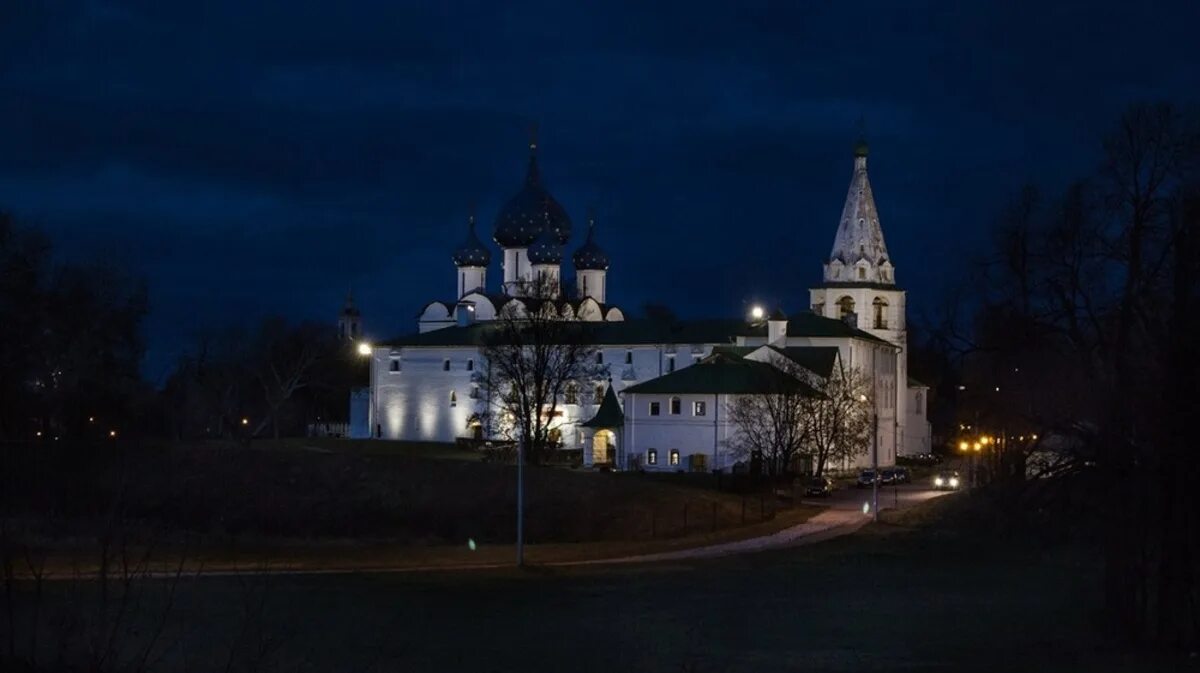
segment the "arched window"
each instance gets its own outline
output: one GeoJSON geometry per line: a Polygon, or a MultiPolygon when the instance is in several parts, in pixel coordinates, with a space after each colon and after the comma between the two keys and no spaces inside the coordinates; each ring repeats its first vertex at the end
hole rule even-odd
{"type": "Polygon", "coordinates": [[[887,312],[888,305],[887,301],[880,297],[876,297],[873,302],[874,316],[874,329],[888,329],[887,312]]]}
{"type": "Polygon", "coordinates": [[[450,396],[450,407],[456,407],[457,403],[457,396],[455,391],[451,391],[450,396]]]}
{"type": "Polygon", "coordinates": [[[627,350],[625,356],[625,364],[629,365],[633,364],[633,354],[632,350],[627,350]]]}
{"type": "Polygon", "coordinates": [[[858,279],[860,280],[864,280],[865,278],[866,272],[865,268],[859,267],[858,270],[858,279]]]}
{"type": "Polygon", "coordinates": [[[838,308],[839,310],[838,317],[842,319],[855,312],[855,302],[850,296],[844,296],[837,301],[838,308]]]}
{"type": "Polygon", "coordinates": [[[466,363],[466,370],[469,371],[473,371],[474,369],[474,360],[472,359],[468,359],[466,363]]]}
{"type": "Polygon", "coordinates": [[[390,372],[397,372],[401,371],[400,360],[396,359],[392,359],[390,363],[390,372]]]}
{"type": "Polygon", "coordinates": [[[567,404],[578,404],[578,385],[573,382],[569,382],[565,387],[564,402],[567,404]]]}

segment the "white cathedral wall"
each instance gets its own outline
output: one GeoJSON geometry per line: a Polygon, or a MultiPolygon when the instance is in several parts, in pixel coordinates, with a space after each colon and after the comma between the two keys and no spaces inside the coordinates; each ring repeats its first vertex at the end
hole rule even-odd
{"type": "Polygon", "coordinates": [[[478,408],[477,400],[471,398],[473,372],[466,369],[467,361],[473,359],[475,370],[479,370],[481,361],[476,348],[407,348],[399,350],[382,347],[374,351],[372,416],[374,427],[381,438],[418,441],[452,442],[458,437],[470,436],[466,421],[478,408]],[[400,363],[400,371],[391,371],[391,363],[396,358],[400,363]],[[443,369],[446,359],[450,362],[449,372],[443,369]],[[456,399],[451,403],[452,391],[456,399]]]}
{"type": "MultiPolygon", "coordinates": [[[[457,438],[471,436],[466,424],[472,413],[486,411],[484,401],[470,398],[471,390],[479,385],[471,374],[483,375],[484,365],[479,349],[472,347],[406,347],[398,349],[375,348],[372,372],[373,381],[372,428],[377,428],[382,439],[452,442],[457,438]],[[392,359],[400,360],[400,372],[390,372],[392,359]],[[474,372],[465,370],[467,359],[474,359],[474,372]],[[450,391],[457,395],[456,406],[450,407],[450,391]],[[450,371],[443,371],[443,364],[448,358],[451,364],[450,371]]],[[[558,426],[562,432],[565,446],[579,448],[583,437],[578,424],[593,418],[602,400],[595,397],[596,386],[606,386],[610,376],[615,392],[620,393],[625,387],[668,373],[672,359],[677,369],[691,365],[711,352],[713,344],[689,344],[677,346],[643,345],[602,345],[596,349],[602,355],[601,377],[579,391],[577,404],[567,404],[561,399],[557,408],[563,413],[558,426]],[[632,363],[626,363],[627,353],[632,363]]]]}
{"type": "Polygon", "coordinates": [[[626,468],[636,465],[647,471],[689,471],[691,467],[691,456],[699,454],[706,456],[705,470],[728,469],[737,461],[729,446],[733,428],[727,421],[728,395],[679,395],[681,413],[677,415],[670,414],[670,395],[658,395],[630,393],[624,397],[624,411],[626,420],[622,437],[626,444],[623,453],[626,468]],[[704,402],[706,415],[695,416],[695,402],[704,402]],[[670,453],[673,449],[679,451],[679,465],[670,465],[670,453]],[[657,464],[648,464],[648,452],[652,449],[657,450],[657,464]],[[649,415],[651,402],[659,403],[660,414],[656,416],[649,415]]]}

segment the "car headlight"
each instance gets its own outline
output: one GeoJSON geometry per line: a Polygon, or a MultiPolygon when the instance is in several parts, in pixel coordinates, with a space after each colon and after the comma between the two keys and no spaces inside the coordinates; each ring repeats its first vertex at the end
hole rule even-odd
{"type": "Polygon", "coordinates": [[[949,482],[949,485],[956,488],[959,484],[959,480],[956,478],[951,478],[949,482]]]}
{"type": "Polygon", "coordinates": [[[935,478],[935,486],[941,486],[944,484],[944,480],[940,477],[936,477],[938,478],[935,478]]]}

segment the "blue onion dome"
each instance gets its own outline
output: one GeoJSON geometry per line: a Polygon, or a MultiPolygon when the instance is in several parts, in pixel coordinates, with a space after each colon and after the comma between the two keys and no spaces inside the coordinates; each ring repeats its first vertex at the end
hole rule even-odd
{"type": "Polygon", "coordinates": [[[495,222],[494,239],[502,248],[526,248],[535,241],[544,229],[548,229],[554,234],[560,244],[565,244],[570,237],[571,223],[565,210],[541,184],[536,153],[536,142],[531,142],[529,165],[525,182],[521,190],[507,202],[498,215],[495,222]]]}
{"type": "Polygon", "coordinates": [[[557,238],[548,230],[544,230],[530,246],[527,255],[531,265],[545,264],[560,264],[562,260],[562,247],[557,238]]]}
{"type": "Polygon", "coordinates": [[[587,238],[583,245],[574,253],[573,258],[574,265],[577,270],[607,270],[610,265],[609,257],[603,249],[594,242],[594,234],[595,218],[589,218],[587,238]]]}
{"type": "Polygon", "coordinates": [[[469,229],[466,238],[453,252],[452,259],[457,267],[486,267],[490,264],[491,252],[478,237],[475,230],[475,218],[472,214],[469,218],[469,229]]]}

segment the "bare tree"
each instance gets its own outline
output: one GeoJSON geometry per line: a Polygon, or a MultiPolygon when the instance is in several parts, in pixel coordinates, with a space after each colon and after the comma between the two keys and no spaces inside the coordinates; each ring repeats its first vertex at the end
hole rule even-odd
{"type": "Polygon", "coordinates": [[[559,407],[569,384],[584,385],[602,378],[603,366],[596,363],[596,348],[590,344],[586,324],[575,320],[571,312],[562,310],[567,303],[559,301],[552,283],[534,284],[532,296],[520,301],[515,300],[502,307],[494,323],[488,326],[482,350],[485,369],[482,379],[491,390],[486,391],[493,422],[493,431],[508,434],[519,443],[525,462],[540,463],[556,442],[552,439],[561,426],[559,407]]]}
{"type": "Polygon", "coordinates": [[[328,331],[316,325],[306,324],[290,327],[281,320],[274,319],[264,323],[256,362],[252,364],[255,378],[261,388],[267,413],[256,425],[251,435],[259,435],[270,423],[275,440],[280,438],[280,413],[282,408],[296,393],[310,385],[310,375],[322,355],[330,352],[328,331]]]}
{"type": "Polygon", "coordinates": [[[802,398],[802,415],[807,448],[814,456],[814,474],[821,477],[829,464],[852,460],[866,453],[870,447],[872,416],[870,410],[874,402],[870,383],[860,370],[840,366],[826,379],[817,378],[814,386],[821,395],[802,398]]]}
{"type": "Polygon", "coordinates": [[[804,373],[800,367],[791,361],[781,357],[771,364],[779,370],[780,377],[763,377],[763,393],[732,396],[728,406],[728,421],[738,429],[732,447],[739,456],[757,454],[763,457],[769,474],[778,475],[786,472],[795,457],[808,446],[806,415],[813,400],[814,391],[801,381],[804,373]]]}

